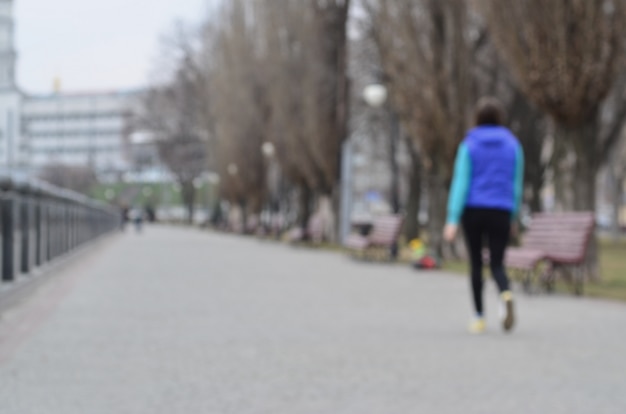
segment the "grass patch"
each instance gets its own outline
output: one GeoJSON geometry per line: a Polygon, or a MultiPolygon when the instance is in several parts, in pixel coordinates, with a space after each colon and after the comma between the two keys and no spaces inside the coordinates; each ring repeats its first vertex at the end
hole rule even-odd
{"type": "Polygon", "coordinates": [[[446,261],[443,265],[443,270],[450,272],[466,274],[468,271],[468,263],[465,261],[446,261]]]}
{"type": "Polygon", "coordinates": [[[600,258],[601,280],[597,282],[588,283],[585,287],[585,294],[590,296],[614,299],[626,301],[626,240],[614,241],[600,240],[600,258]]]}
{"type": "MultiPolygon", "coordinates": [[[[173,183],[114,183],[112,184],[100,184],[96,185],[91,189],[90,196],[95,199],[105,202],[122,203],[131,206],[144,206],[148,205],[155,206],[183,206],[180,187],[173,183]]],[[[203,183],[196,191],[196,202],[201,203],[211,196],[212,190],[209,184],[203,183]]]]}

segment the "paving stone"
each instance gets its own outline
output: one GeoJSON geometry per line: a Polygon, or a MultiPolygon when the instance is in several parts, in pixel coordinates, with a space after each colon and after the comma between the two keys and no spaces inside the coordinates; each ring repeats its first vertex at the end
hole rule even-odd
{"type": "Polygon", "coordinates": [[[511,335],[502,334],[496,317],[496,294],[490,283],[486,298],[489,332],[476,338],[464,331],[470,314],[470,298],[467,279],[438,272],[417,272],[404,266],[355,262],[341,254],[289,247],[271,242],[167,227],[148,227],[143,234],[127,233],[98,248],[88,259],[77,261],[25,303],[3,315],[0,325],[0,413],[5,414],[172,414],[181,413],[284,414],[531,413],[626,413],[626,305],[576,297],[516,294],[519,324],[511,335]]]}

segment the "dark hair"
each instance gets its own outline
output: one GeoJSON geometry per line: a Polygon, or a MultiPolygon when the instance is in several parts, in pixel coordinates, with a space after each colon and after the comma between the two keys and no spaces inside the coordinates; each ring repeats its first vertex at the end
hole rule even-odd
{"type": "Polygon", "coordinates": [[[495,126],[503,125],[505,121],[505,111],[500,101],[494,97],[483,97],[478,102],[476,106],[475,117],[476,126],[483,125],[497,125],[495,126]]]}

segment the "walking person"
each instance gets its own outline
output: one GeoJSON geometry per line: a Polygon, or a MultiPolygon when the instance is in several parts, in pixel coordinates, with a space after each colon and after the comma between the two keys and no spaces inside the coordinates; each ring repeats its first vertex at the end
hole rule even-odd
{"type": "Polygon", "coordinates": [[[134,224],[137,233],[141,233],[142,229],[143,219],[143,212],[140,208],[136,207],[132,209],[130,213],[130,217],[134,224]]]}
{"type": "Polygon", "coordinates": [[[496,98],[487,97],[480,100],[476,106],[475,120],[476,126],[468,132],[465,138],[458,148],[449,199],[447,223],[444,230],[444,238],[448,241],[453,241],[457,234],[459,225],[462,225],[470,258],[471,283],[475,315],[470,324],[469,329],[471,333],[483,333],[486,329],[483,304],[483,244],[486,237],[490,255],[490,270],[499,290],[502,303],[502,326],[505,331],[511,331],[515,322],[513,298],[503,262],[506,248],[512,231],[516,230],[515,222],[520,210],[523,188],[524,156],[520,143],[510,130],[504,126],[504,109],[496,98]]]}

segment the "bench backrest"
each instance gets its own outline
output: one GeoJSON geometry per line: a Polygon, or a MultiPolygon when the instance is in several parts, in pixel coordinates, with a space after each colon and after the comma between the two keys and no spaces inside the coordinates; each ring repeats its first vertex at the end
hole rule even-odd
{"type": "Polygon", "coordinates": [[[369,244],[381,246],[391,246],[398,239],[403,223],[403,216],[399,215],[390,215],[386,216],[381,216],[374,218],[373,225],[371,232],[368,236],[369,244]]]}
{"type": "Polygon", "coordinates": [[[549,256],[566,256],[583,260],[585,256],[587,249],[595,224],[594,214],[590,212],[567,212],[565,213],[539,213],[533,216],[531,223],[528,230],[523,238],[523,246],[529,248],[542,250],[549,256]]]}

